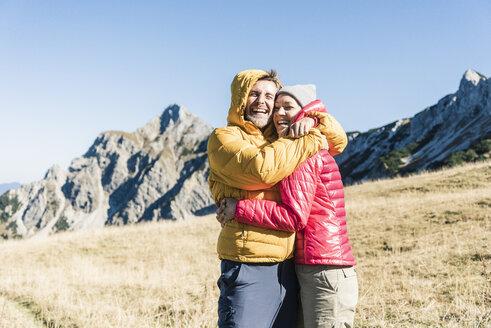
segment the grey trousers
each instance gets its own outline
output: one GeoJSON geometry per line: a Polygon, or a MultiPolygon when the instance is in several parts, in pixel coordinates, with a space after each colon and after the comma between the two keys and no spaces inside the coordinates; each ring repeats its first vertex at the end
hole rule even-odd
{"type": "Polygon", "coordinates": [[[266,328],[294,328],[296,323],[298,286],[295,274],[295,266],[293,260],[288,260],[278,263],[243,263],[226,260],[221,261],[221,274],[217,283],[220,290],[220,296],[218,302],[218,327],[266,328]]]}
{"type": "Polygon", "coordinates": [[[356,273],[353,267],[345,267],[321,265],[296,265],[296,272],[300,288],[300,297],[301,309],[297,326],[306,328],[323,327],[329,328],[334,327],[353,327],[355,308],[358,298],[358,283],[356,273]]]}

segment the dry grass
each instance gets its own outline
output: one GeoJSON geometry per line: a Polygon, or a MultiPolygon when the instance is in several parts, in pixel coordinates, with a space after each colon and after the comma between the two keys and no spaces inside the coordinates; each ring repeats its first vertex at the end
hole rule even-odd
{"type": "MultiPolygon", "coordinates": [[[[216,309],[215,301],[216,297],[215,281],[219,273],[219,263],[215,253],[215,245],[219,225],[211,217],[187,222],[153,224],[61,234],[45,238],[0,243],[0,256],[2,263],[0,270],[0,296],[19,307],[24,307],[31,316],[31,320],[36,320],[49,327],[211,327],[216,309]]],[[[2,307],[0,302],[0,317],[3,317],[2,307]]],[[[5,328],[10,325],[0,321],[5,328]]]]}
{"type": "MultiPolygon", "coordinates": [[[[62,233],[51,237],[0,243],[0,327],[214,327],[216,320],[216,301],[219,294],[215,284],[219,271],[215,248],[219,227],[213,216],[182,222],[167,222],[81,232],[62,233]]],[[[489,242],[491,195],[491,166],[488,162],[400,179],[378,181],[346,188],[350,238],[358,263],[357,269],[360,285],[360,296],[355,325],[359,327],[491,327],[490,253],[488,247],[489,242]]]]}
{"type": "Polygon", "coordinates": [[[359,263],[357,270],[360,278],[360,298],[357,313],[357,326],[366,327],[487,327],[491,325],[490,253],[488,247],[489,241],[491,197],[491,167],[488,162],[405,178],[368,183],[346,189],[352,245],[359,263]]]}

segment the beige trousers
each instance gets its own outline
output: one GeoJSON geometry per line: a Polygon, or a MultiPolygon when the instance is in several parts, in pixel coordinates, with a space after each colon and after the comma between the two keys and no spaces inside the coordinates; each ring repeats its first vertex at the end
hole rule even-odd
{"type": "Polygon", "coordinates": [[[358,283],[356,273],[354,267],[347,267],[320,265],[296,265],[296,272],[300,287],[300,304],[299,317],[297,327],[313,328],[316,327],[349,327],[353,327],[355,308],[358,298],[358,283]]]}

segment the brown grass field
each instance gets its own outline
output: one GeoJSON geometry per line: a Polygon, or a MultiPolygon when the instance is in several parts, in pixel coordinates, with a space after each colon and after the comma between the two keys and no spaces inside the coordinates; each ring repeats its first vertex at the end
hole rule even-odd
{"type": "MultiPolygon", "coordinates": [[[[217,282],[219,265],[215,250],[219,226],[212,215],[182,222],[163,222],[118,228],[62,233],[45,238],[0,242],[0,327],[95,327],[216,327],[217,282]]],[[[367,183],[346,188],[349,235],[357,261],[360,295],[355,322],[355,327],[491,327],[491,269],[489,245],[491,209],[491,161],[431,173],[367,183]]]]}

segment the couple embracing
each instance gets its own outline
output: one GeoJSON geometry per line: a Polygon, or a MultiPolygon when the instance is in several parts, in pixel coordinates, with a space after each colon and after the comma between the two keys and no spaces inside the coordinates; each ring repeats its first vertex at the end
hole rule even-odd
{"type": "Polygon", "coordinates": [[[316,99],[315,85],[282,86],[275,71],[248,70],[238,73],[231,84],[232,98],[226,126],[213,131],[208,141],[209,179],[210,189],[218,206],[217,217],[222,226],[217,245],[218,254],[221,261],[221,274],[218,280],[220,295],[218,302],[218,327],[352,327],[358,295],[357,277],[353,267],[355,263],[347,235],[343,187],[339,170],[332,156],[342,152],[347,143],[346,135],[339,123],[328,114],[323,103],[316,99]]]}

